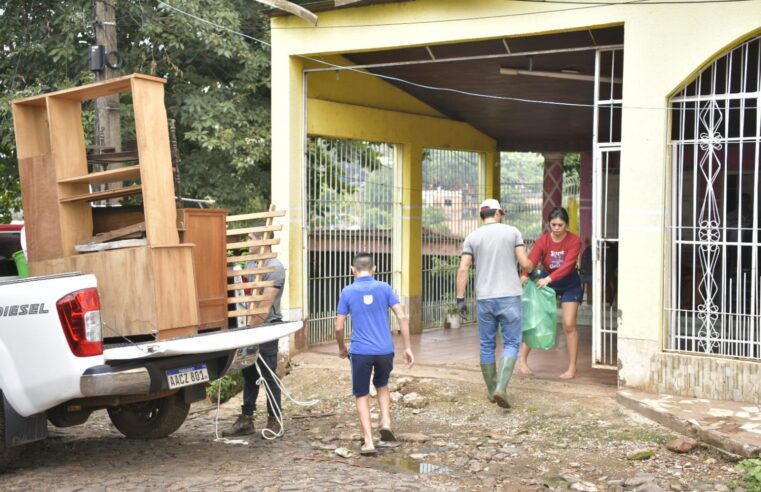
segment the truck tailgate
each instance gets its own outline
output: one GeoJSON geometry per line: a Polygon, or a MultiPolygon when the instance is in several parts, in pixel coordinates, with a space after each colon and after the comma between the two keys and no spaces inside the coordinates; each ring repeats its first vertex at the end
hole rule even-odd
{"type": "Polygon", "coordinates": [[[301,321],[296,321],[234,329],[197,335],[183,338],[136,343],[112,348],[106,348],[103,354],[104,360],[109,361],[141,359],[159,357],[217,352],[260,344],[287,336],[298,330],[303,326],[301,321]]]}

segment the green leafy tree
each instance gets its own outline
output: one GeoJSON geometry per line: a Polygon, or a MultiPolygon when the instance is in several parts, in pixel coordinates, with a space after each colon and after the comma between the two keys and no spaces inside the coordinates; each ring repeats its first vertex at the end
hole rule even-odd
{"type": "MultiPolygon", "coordinates": [[[[250,39],[199,22],[181,14],[154,0],[119,0],[116,4],[118,47],[125,61],[121,74],[139,72],[167,78],[165,103],[170,117],[176,119],[182,178],[183,194],[194,198],[210,197],[233,212],[264,208],[269,200],[270,152],[270,69],[268,48],[250,39]]],[[[9,105],[13,99],[92,82],[94,77],[87,67],[88,46],[94,43],[93,0],[33,0],[22,2],[5,2],[0,9],[0,40],[4,53],[0,60],[0,220],[7,221],[12,211],[20,208],[15,142],[9,105]]],[[[242,0],[183,0],[183,10],[249,36],[267,40],[269,36],[269,21],[260,5],[242,0]]],[[[123,138],[130,138],[131,126],[124,117],[123,138]]],[[[131,112],[129,98],[121,98],[125,116],[131,112]]],[[[92,120],[85,122],[88,134],[92,132],[92,120]]]]}

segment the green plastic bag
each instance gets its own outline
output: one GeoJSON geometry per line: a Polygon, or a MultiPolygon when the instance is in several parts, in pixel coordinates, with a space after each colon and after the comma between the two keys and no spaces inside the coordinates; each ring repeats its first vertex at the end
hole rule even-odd
{"type": "Polygon", "coordinates": [[[522,321],[523,341],[531,348],[552,349],[556,342],[557,319],[556,295],[554,290],[548,287],[537,288],[533,280],[529,280],[525,285],[522,297],[522,304],[523,308],[522,321]]]}

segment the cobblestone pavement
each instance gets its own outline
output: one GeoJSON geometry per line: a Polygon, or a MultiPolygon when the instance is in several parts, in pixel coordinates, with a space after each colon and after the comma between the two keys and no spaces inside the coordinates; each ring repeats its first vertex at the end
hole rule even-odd
{"type": "MultiPolygon", "coordinates": [[[[684,455],[665,450],[665,444],[677,435],[650,422],[635,418],[616,404],[614,388],[518,379],[510,385],[515,409],[505,412],[486,402],[478,372],[438,367],[417,367],[411,371],[397,370],[391,382],[395,429],[403,439],[399,447],[382,449],[379,457],[359,457],[358,429],[346,362],[329,355],[307,354],[295,358],[293,371],[283,380],[297,399],[319,398],[321,403],[308,409],[285,402],[286,435],[272,442],[251,435],[246,445],[215,442],[215,406],[206,401],[195,405],[184,426],[169,438],[152,441],[125,440],[111,425],[105,412],[97,412],[85,425],[63,429],[51,428],[50,439],[27,446],[9,469],[0,473],[0,490],[260,490],[264,491],[325,490],[652,490],[730,490],[738,478],[732,462],[711,449],[700,447],[684,455]],[[652,452],[650,460],[631,460],[632,453],[644,450],[652,452]],[[344,459],[335,454],[336,448],[347,448],[352,455],[344,459]]],[[[220,407],[220,430],[230,425],[239,411],[240,396],[220,407]]],[[[256,424],[265,424],[262,399],[256,424]]]]}

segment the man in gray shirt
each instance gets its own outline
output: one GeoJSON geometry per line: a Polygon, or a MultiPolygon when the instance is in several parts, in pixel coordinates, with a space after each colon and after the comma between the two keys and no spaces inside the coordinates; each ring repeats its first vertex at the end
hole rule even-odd
{"type": "Polygon", "coordinates": [[[467,315],[465,296],[470,266],[476,266],[475,285],[480,343],[480,361],[482,373],[487,388],[489,400],[504,408],[511,408],[507,399],[506,389],[515,365],[522,336],[522,289],[517,264],[526,269],[533,267],[527,256],[521,233],[514,227],[500,223],[505,213],[496,199],[486,199],[480,205],[480,213],[483,223],[481,227],[467,236],[464,242],[456,284],[456,298],[460,314],[467,315]],[[498,371],[495,356],[497,331],[501,323],[503,342],[502,362],[498,371]]]}
{"type": "MultiPolygon", "coordinates": [[[[255,383],[261,376],[266,382],[271,392],[278,409],[282,409],[281,404],[281,391],[272,374],[258,358],[256,363],[242,370],[244,382],[243,393],[243,402],[241,413],[231,429],[222,434],[228,436],[252,434],[255,430],[253,417],[259,392],[259,386],[255,383]]],[[[262,280],[273,282],[274,286],[264,288],[262,295],[267,300],[273,300],[272,306],[266,316],[262,315],[256,315],[248,317],[247,324],[259,324],[281,322],[282,318],[280,303],[285,282],[285,270],[283,264],[276,258],[267,259],[263,267],[274,268],[273,272],[264,274],[262,280]]],[[[259,352],[264,362],[273,372],[277,372],[278,354],[278,339],[259,345],[259,352]]],[[[276,417],[276,412],[268,398],[267,405],[268,418],[266,427],[275,434],[280,434],[281,427],[276,417]]],[[[260,266],[258,262],[252,261],[246,264],[246,269],[252,269],[260,266]]],[[[251,234],[250,239],[255,240],[264,239],[264,235],[255,235],[251,234]]],[[[271,246],[265,246],[260,249],[267,254],[271,251],[271,246]]],[[[260,252],[258,247],[256,252],[260,252]]]]}

